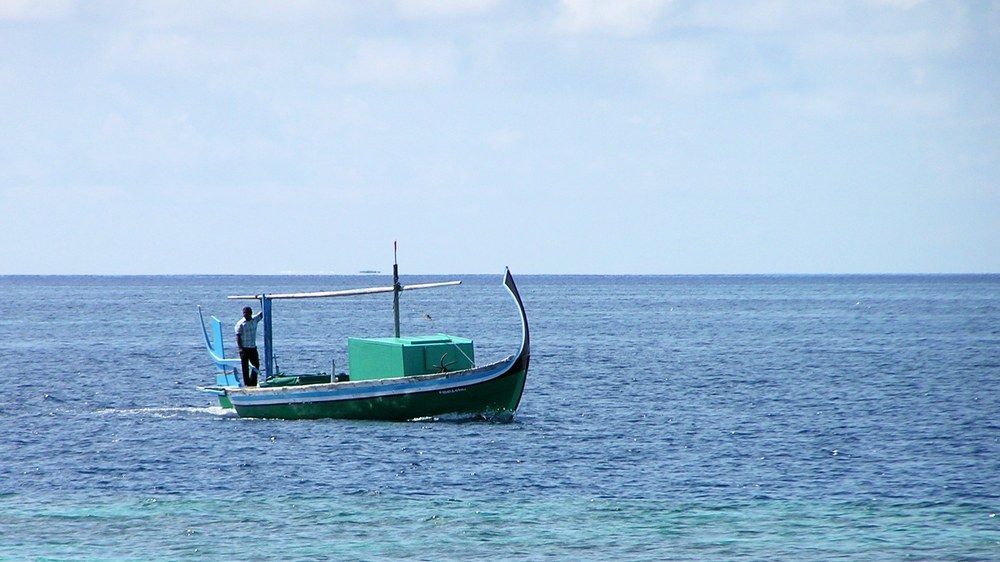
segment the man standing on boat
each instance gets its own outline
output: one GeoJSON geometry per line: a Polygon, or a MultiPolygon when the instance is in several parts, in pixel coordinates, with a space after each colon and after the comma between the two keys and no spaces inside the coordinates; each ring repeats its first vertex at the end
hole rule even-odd
{"type": "Polygon", "coordinates": [[[257,374],[260,364],[256,344],[256,333],[257,325],[263,317],[262,311],[253,316],[251,307],[247,306],[243,308],[243,317],[235,325],[236,338],[242,365],[243,380],[244,386],[257,386],[257,374]],[[254,369],[249,369],[252,364],[254,369]]]}

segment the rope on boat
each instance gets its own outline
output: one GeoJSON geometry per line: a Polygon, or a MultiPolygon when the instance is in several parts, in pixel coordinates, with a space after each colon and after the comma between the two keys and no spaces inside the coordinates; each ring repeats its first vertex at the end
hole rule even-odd
{"type": "MultiPolygon", "coordinates": [[[[473,369],[477,366],[475,361],[465,353],[459,345],[454,342],[449,343],[457,349],[462,356],[471,364],[473,369]]],[[[425,312],[423,318],[431,323],[433,329],[438,329],[435,320],[429,313],[425,312]]],[[[444,367],[442,359],[442,368],[444,367]]]]}
{"type": "Polygon", "coordinates": [[[476,366],[475,361],[471,358],[463,351],[461,347],[456,344],[457,343],[452,342],[451,345],[457,349],[469,362],[472,366],[474,369],[476,366]]]}

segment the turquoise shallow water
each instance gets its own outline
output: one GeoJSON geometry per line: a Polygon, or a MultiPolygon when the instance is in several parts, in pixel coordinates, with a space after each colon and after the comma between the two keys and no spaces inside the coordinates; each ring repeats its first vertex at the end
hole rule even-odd
{"type": "Polygon", "coordinates": [[[238,501],[190,499],[119,501],[78,498],[71,503],[29,502],[3,506],[9,519],[5,531],[16,532],[19,538],[5,541],[9,554],[49,559],[109,558],[130,559],[200,557],[214,559],[474,559],[502,556],[506,559],[569,558],[591,560],[614,558],[659,560],[748,559],[990,559],[996,557],[996,523],[992,517],[975,516],[962,507],[921,504],[876,507],[858,504],[763,502],[740,505],[683,504],[660,500],[569,499],[468,501],[363,494],[332,502],[330,498],[240,497],[238,501]]]}
{"type": "MultiPolygon", "coordinates": [[[[360,287],[373,282],[367,277],[1,277],[0,353],[12,374],[0,408],[8,432],[0,447],[0,559],[465,560],[499,556],[512,560],[899,559],[1000,560],[1000,276],[833,277],[518,277],[532,325],[533,358],[522,407],[511,424],[458,420],[397,423],[236,419],[193,388],[213,380],[199,340],[195,304],[234,322],[240,312],[224,295],[249,290],[288,291],[360,287]]],[[[404,333],[444,332],[475,337],[477,359],[487,361],[513,352],[518,336],[517,314],[495,276],[464,276],[461,288],[407,293],[404,298],[404,333]]],[[[308,306],[288,305],[276,311],[279,361],[286,370],[327,370],[331,361],[346,365],[343,349],[347,335],[382,335],[391,330],[391,300],[367,297],[308,306]]]]}

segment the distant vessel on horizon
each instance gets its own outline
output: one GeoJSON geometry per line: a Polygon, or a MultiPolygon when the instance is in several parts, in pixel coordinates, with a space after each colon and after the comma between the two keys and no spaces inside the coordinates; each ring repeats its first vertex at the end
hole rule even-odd
{"type": "Polygon", "coordinates": [[[360,273],[358,274],[379,274],[382,272],[378,270],[362,270],[358,272],[360,273]]]}

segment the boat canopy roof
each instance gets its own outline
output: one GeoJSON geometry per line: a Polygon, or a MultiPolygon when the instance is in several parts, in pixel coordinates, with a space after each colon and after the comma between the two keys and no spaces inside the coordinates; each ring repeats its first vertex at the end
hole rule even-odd
{"type": "MultiPolygon", "coordinates": [[[[265,294],[268,300],[288,299],[330,298],[393,292],[397,288],[392,286],[380,287],[330,291],[294,293],[265,294]]],[[[400,285],[399,290],[410,290],[459,285],[462,281],[442,282],[405,285],[400,285]]],[[[265,297],[264,293],[254,295],[236,295],[228,296],[228,299],[243,300],[260,300],[265,297]]]]}

